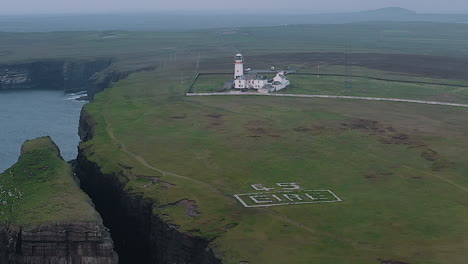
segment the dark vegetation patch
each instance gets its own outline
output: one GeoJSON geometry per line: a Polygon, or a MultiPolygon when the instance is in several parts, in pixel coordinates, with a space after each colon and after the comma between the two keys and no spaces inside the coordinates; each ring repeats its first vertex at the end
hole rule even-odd
{"type": "Polygon", "coordinates": [[[183,207],[185,211],[185,214],[190,217],[195,217],[202,213],[198,212],[198,206],[195,200],[183,199],[174,203],[170,203],[166,205],[160,206],[160,208],[165,208],[169,206],[174,206],[183,207]]]}
{"type": "Polygon", "coordinates": [[[421,157],[422,157],[427,160],[432,162],[431,170],[436,172],[445,169],[450,168],[453,164],[453,162],[448,161],[444,159],[435,151],[431,149],[426,149],[421,153],[421,157]]]}
{"type": "Polygon", "coordinates": [[[190,217],[195,217],[201,213],[198,210],[198,206],[196,202],[197,201],[184,199],[185,200],[180,201],[177,205],[185,208],[185,214],[190,217]]]}
{"type": "Polygon", "coordinates": [[[282,136],[285,131],[286,130],[282,130],[271,128],[271,127],[268,123],[268,122],[261,120],[251,120],[244,124],[245,129],[247,130],[248,134],[246,137],[253,138],[259,138],[264,136],[267,137],[278,138],[282,136]]]}
{"type": "Polygon", "coordinates": [[[395,173],[389,172],[379,172],[371,171],[364,176],[365,178],[370,180],[383,179],[387,178],[393,175],[395,173]]]}
{"type": "Polygon", "coordinates": [[[253,128],[249,128],[248,130],[257,134],[264,134],[268,131],[264,128],[260,127],[257,127],[253,128]]]}
{"type": "Polygon", "coordinates": [[[297,127],[293,129],[294,131],[299,132],[307,132],[311,130],[311,129],[304,127],[297,127]]]}
{"type": "MultiPolygon", "coordinates": [[[[431,149],[423,142],[414,139],[407,134],[398,131],[392,127],[373,120],[355,119],[340,125],[343,130],[356,130],[372,136],[377,136],[379,141],[384,144],[404,145],[410,148],[416,148],[421,150],[421,157],[432,163],[431,168],[432,171],[440,171],[450,167],[454,164],[446,160],[435,151],[431,149]]],[[[370,175],[365,175],[366,178],[371,179],[378,178],[372,174],[370,175]]]]}
{"type": "Polygon", "coordinates": [[[387,131],[385,127],[381,125],[378,121],[369,120],[361,119],[357,119],[351,121],[347,123],[343,123],[341,124],[343,129],[348,130],[358,130],[366,132],[367,134],[374,135],[378,135],[385,134],[387,131]]]}
{"type": "Polygon", "coordinates": [[[119,162],[118,165],[123,168],[127,170],[130,170],[134,168],[130,166],[128,166],[126,165],[119,162]]]}
{"type": "Polygon", "coordinates": [[[204,116],[213,120],[214,121],[209,124],[213,127],[218,127],[222,125],[223,124],[223,120],[222,119],[223,115],[221,114],[209,114],[204,116]]]}
{"type": "Polygon", "coordinates": [[[409,264],[409,263],[397,261],[395,260],[379,260],[381,264],[409,264]]]}
{"type": "Polygon", "coordinates": [[[421,147],[426,145],[423,143],[412,139],[409,135],[399,132],[394,128],[390,126],[385,125],[377,121],[361,119],[355,119],[348,122],[340,124],[343,130],[357,130],[366,134],[374,136],[378,136],[379,141],[384,144],[388,144],[407,145],[413,147],[421,147]]]}
{"type": "Polygon", "coordinates": [[[293,127],[293,131],[300,133],[302,133],[313,136],[319,136],[319,135],[335,133],[337,132],[336,126],[336,122],[331,125],[326,122],[323,123],[315,123],[309,126],[301,126],[294,128],[293,127]]]}
{"type": "Polygon", "coordinates": [[[136,176],[137,178],[150,180],[152,183],[156,184],[160,185],[159,184],[172,186],[176,186],[177,185],[166,181],[161,180],[160,177],[155,176],[137,175],[136,176]]]}
{"type": "MultiPolygon", "coordinates": [[[[402,73],[406,75],[412,75],[437,78],[468,80],[468,59],[461,57],[434,56],[424,55],[396,54],[372,53],[356,53],[350,55],[350,60],[353,66],[365,67],[372,69],[402,73]]],[[[306,53],[284,54],[253,56],[252,61],[259,61],[263,63],[277,64],[281,62],[296,63],[310,63],[310,67],[316,67],[317,62],[333,65],[345,65],[345,57],[343,53],[333,52],[329,53],[306,53]]]]}
{"type": "Polygon", "coordinates": [[[424,150],[421,154],[422,155],[420,156],[429,161],[435,161],[439,159],[439,156],[437,152],[431,149],[426,149],[428,150],[424,150]]]}
{"type": "Polygon", "coordinates": [[[442,170],[447,169],[453,166],[455,164],[452,162],[448,161],[444,159],[440,159],[433,162],[431,168],[432,171],[437,172],[442,170]]]}
{"type": "Polygon", "coordinates": [[[392,136],[380,138],[379,141],[384,144],[391,144],[402,145],[406,145],[414,147],[423,146],[423,144],[419,142],[411,141],[409,136],[405,134],[400,134],[392,136]]]}
{"type": "Polygon", "coordinates": [[[247,136],[250,137],[259,137],[267,134],[268,132],[268,131],[265,127],[266,125],[264,121],[258,120],[250,120],[252,121],[248,121],[244,126],[252,135],[247,136]]]}
{"type": "MultiPolygon", "coordinates": [[[[373,69],[398,73],[410,76],[419,76],[436,78],[453,79],[468,80],[468,58],[458,57],[400,54],[370,53],[355,53],[350,55],[350,60],[353,66],[363,67],[373,69]]],[[[309,53],[290,53],[258,55],[249,56],[249,66],[253,68],[261,68],[267,65],[278,65],[301,64],[305,63],[308,68],[315,68],[318,62],[322,64],[337,65],[345,65],[345,58],[344,53],[337,52],[319,53],[314,51],[309,53]]],[[[202,70],[211,70],[215,68],[220,70],[227,71],[231,70],[232,64],[221,57],[216,59],[208,59],[202,66],[202,70]]]]}
{"type": "Polygon", "coordinates": [[[179,116],[171,116],[172,119],[183,119],[187,118],[187,115],[183,114],[185,115],[179,116]]]}
{"type": "Polygon", "coordinates": [[[223,115],[221,114],[207,114],[209,115],[205,115],[205,117],[217,119],[221,118],[223,115]]]}

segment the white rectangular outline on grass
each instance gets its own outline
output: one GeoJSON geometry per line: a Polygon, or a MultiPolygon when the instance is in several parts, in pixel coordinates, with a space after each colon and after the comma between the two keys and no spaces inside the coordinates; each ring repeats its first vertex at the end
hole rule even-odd
{"type": "Polygon", "coordinates": [[[339,202],[344,201],[341,199],[335,194],[330,190],[305,190],[301,192],[328,192],[337,199],[336,200],[330,201],[323,201],[301,202],[297,202],[281,203],[277,204],[257,205],[249,205],[243,200],[242,200],[241,196],[254,195],[270,194],[287,193],[297,193],[297,190],[296,192],[292,191],[285,191],[269,192],[257,193],[239,194],[235,194],[234,196],[243,206],[247,208],[262,207],[270,207],[274,206],[291,205],[303,204],[320,203],[328,203],[339,202]]]}

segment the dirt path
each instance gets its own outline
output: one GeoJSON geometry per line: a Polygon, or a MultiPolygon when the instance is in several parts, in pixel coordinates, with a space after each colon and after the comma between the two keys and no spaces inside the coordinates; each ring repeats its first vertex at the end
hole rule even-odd
{"type": "Polygon", "coordinates": [[[115,136],[111,128],[107,127],[106,130],[111,139],[118,145],[119,145],[122,151],[132,157],[142,165],[148,168],[157,172],[163,176],[166,176],[173,177],[186,180],[206,187],[217,192],[219,192],[219,191],[210,185],[202,181],[197,180],[189,177],[184,176],[174,173],[163,170],[152,166],[142,157],[134,153],[129,151],[125,145],[121,143],[120,142],[115,136]]]}
{"type": "Polygon", "coordinates": [[[439,175],[433,174],[430,175],[434,177],[435,177],[449,184],[450,184],[455,187],[465,192],[468,192],[468,188],[462,185],[456,183],[439,175]]]}
{"type": "Polygon", "coordinates": [[[326,95],[318,95],[296,94],[265,94],[249,92],[238,92],[236,93],[187,93],[186,96],[241,96],[245,95],[266,96],[290,97],[309,98],[320,98],[343,99],[359,100],[376,101],[386,101],[395,102],[412,103],[421,104],[436,105],[457,107],[468,108],[468,104],[463,104],[443,102],[432,101],[416,100],[406,99],[390,98],[370,97],[348,96],[326,95]]]}

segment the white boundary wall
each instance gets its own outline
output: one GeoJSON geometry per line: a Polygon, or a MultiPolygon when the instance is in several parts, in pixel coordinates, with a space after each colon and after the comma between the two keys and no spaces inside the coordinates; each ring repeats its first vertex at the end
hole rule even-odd
{"type": "Polygon", "coordinates": [[[322,98],[345,99],[359,100],[378,101],[403,102],[408,103],[413,103],[433,105],[437,105],[459,107],[468,108],[468,104],[463,104],[443,102],[432,101],[416,100],[405,99],[389,98],[369,97],[347,96],[325,95],[319,95],[297,94],[274,94],[270,93],[266,94],[254,92],[232,92],[228,93],[186,93],[186,96],[243,96],[247,95],[260,96],[268,96],[289,97],[312,98],[322,98]]]}

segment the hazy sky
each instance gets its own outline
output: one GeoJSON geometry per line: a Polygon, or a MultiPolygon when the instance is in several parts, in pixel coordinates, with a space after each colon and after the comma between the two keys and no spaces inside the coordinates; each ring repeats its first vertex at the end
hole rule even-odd
{"type": "Polygon", "coordinates": [[[206,11],[219,10],[237,12],[243,12],[250,10],[268,9],[268,11],[274,10],[279,13],[283,9],[293,12],[297,10],[310,13],[340,12],[366,10],[392,6],[404,7],[418,12],[445,13],[468,13],[468,0],[324,0],[234,0],[230,1],[226,0],[2,0],[0,14],[61,13],[85,13],[118,12],[162,11],[175,10],[185,11],[189,10],[206,11]]]}

